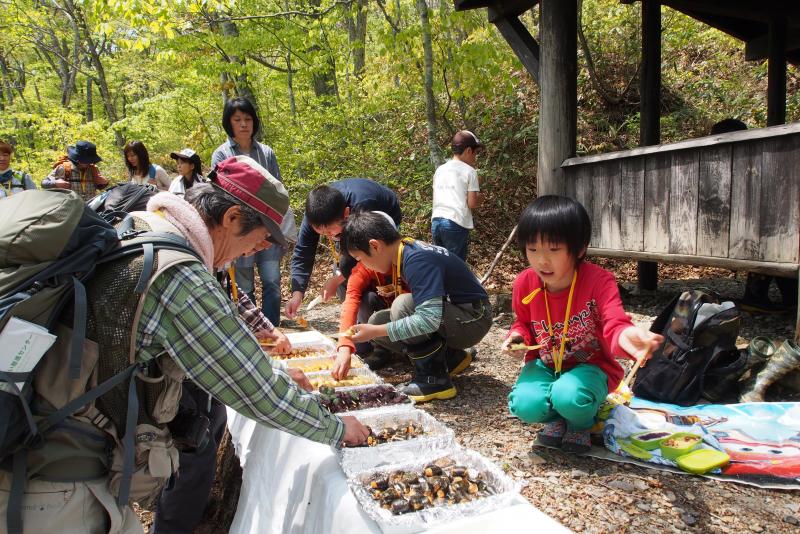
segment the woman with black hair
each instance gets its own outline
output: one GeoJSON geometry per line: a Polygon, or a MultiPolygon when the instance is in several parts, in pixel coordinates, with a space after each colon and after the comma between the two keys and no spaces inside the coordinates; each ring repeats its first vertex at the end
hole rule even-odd
{"type": "Polygon", "coordinates": [[[151,184],[156,186],[161,191],[165,191],[169,189],[171,180],[165,170],[161,167],[150,162],[149,154],[144,144],[140,141],[131,141],[125,145],[123,150],[125,158],[125,164],[128,170],[129,176],[129,182],[139,185],[151,184]]]}
{"type": "MultiPolygon", "coordinates": [[[[255,108],[251,102],[243,98],[235,98],[226,102],[221,123],[229,138],[213,152],[211,163],[213,167],[225,159],[241,155],[248,156],[256,161],[278,180],[283,181],[274,151],[268,146],[257,141],[256,137],[260,129],[260,122],[255,108]]],[[[279,246],[273,246],[252,256],[239,258],[236,263],[236,281],[240,290],[248,295],[255,303],[254,290],[254,266],[258,266],[260,278],[262,282],[262,312],[276,326],[280,321],[280,261],[286,250],[279,246]]],[[[291,223],[292,227],[284,227],[284,233],[291,237],[297,231],[294,227],[294,215],[290,210],[284,219],[286,224],[291,223]]]]}
{"type": "Polygon", "coordinates": [[[190,148],[185,148],[178,152],[173,152],[169,155],[172,159],[176,160],[178,176],[173,179],[169,188],[169,192],[181,196],[195,184],[202,183],[206,181],[205,177],[201,175],[202,167],[201,160],[198,154],[190,148]]]}

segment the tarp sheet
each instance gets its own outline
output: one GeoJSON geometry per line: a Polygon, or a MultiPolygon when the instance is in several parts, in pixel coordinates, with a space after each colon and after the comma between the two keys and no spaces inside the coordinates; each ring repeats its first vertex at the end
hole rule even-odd
{"type": "MultiPolygon", "coordinates": [[[[753,403],[722,405],[704,405],[685,407],[633,398],[630,406],[644,420],[652,422],[651,428],[657,428],[659,421],[683,426],[702,425],[717,441],[731,458],[730,464],[717,475],[708,475],[712,478],[768,488],[783,489],[800,489],[800,403],[753,403]]],[[[593,448],[590,456],[631,463],[657,469],[676,470],[665,466],[640,461],[630,457],[616,455],[605,449],[593,448]]]]}

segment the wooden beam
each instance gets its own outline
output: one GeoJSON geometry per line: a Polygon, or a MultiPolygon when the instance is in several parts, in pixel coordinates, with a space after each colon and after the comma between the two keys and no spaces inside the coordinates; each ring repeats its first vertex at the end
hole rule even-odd
{"type": "MultiPolygon", "coordinates": [[[[661,2],[657,0],[642,0],[642,69],[640,81],[640,146],[656,145],[660,143],[660,105],[661,83],[661,2]]],[[[657,290],[657,264],[649,262],[638,262],[637,269],[638,287],[643,290],[657,290]]]]}
{"type": "MultiPolygon", "coordinates": [[[[768,59],[769,55],[769,34],[767,33],[762,36],[746,41],[745,46],[745,59],[749,61],[756,61],[768,59]]],[[[785,53],[795,52],[800,50],[800,31],[792,32],[787,31],[785,53]]]]}
{"type": "Polygon", "coordinates": [[[798,277],[798,263],[787,263],[767,262],[705,256],[678,254],[644,252],[604,249],[591,247],[587,251],[588,255],[623,259],[628,260],[642,260],[652,262],[673,263],[713,267],[756,272],[775,276],[798,277]]]}
{"type": "Polygon", "coordinates": [[[454,0],[454,6],[456,11],[461,11],[484,8],[493,8],[502,14],[507,15],[517,16],[530,9],[537,4],[539,0],[454,0]]]}
{"type": "Polygon", "coordinates": [[[562,167],[568,167],[596,163],[604,161],[642,156],[667,152],[705,147],[723,144],[743,142],[760,139],[770,139],[790,135],[800,134],[800,121],[788,124],[766,128],[761,128],[708,136],[684,141],[659,145],[573,158],[564,161],[562,167]]]}
{"type": "Polygon", "coordinates": [[[495,24],[501,34],[511,47],[526,69],[538,84],[540,81],[539,75],[540,65],[540,49],[539,45],[529,32],[522,22],[516,16],[504,17],[493,17],[494,10],[490,6],[489,11],[489,20],[495,24]]]}
{"type": "Polygon", "coordinates": [[[787,76],[786,55],[787,26],[784,18],[776,16],[770,21],[769,32],[768,84],[767,95],[767,126],[784,125],[786,116],[786,81],[787,76]]]}
{"type": "Polygon", "coordinates": [[[541,44],[539,134],[537,188],[537,194],[564,194],[565,182],[561,165],[564,160],[574,156],[576,148],[577,114],[577,0],[541,0],[540,33],[541,44]]]}

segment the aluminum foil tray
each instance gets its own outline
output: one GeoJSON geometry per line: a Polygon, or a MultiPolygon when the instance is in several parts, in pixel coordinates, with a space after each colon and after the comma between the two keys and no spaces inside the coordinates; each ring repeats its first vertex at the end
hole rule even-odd
{"type": "MultiPolygon", "coordinates": [[[[306,374],[310,373],[324,371],[328,371],[332,368],[336,358],[332,356],[330,357],[298,358],[294,358],[286,360],[288,367],[302,369],[306,374]],[[320,367],[316,370],[306,370],[307,365],[309,367],[320,367]]],[[[351,368],[355,369],[367,367],[357,355],[351,355],[351,368]]]]}
{"type": "MultiPolygon", "coordinates": [[[[369,378],[372,382],[368,384],[362,384],[351,386],[336,387],[336,391],[343,391],[364,389],[376,385],[380,385],[384,383],[383,379],[373,372],[366,366],[357,368],[353,368],[349,371],[348,376],[361,376],[369,378]]],[[[305,373],[309,380],[316,378],[330,377],[330,370],[326,371],[305,373]]]]}
{"type": "MultiPolygon", "coordinates": [[[[344,391],[341,389],[337,390],[336,396],[348,397],[354,395],[361,395],[370,393],[372,389],[380,389],[391,393],[397,399],[402,401],[395,404],[373,407],[355,408],[348,403],[344,406],[331,409],[332,413],[341,414],[346,411],[346,415],[356,415],[366,412],[371,412],[391,407],[407,406],[412,403],[411,399],[401,393],[394,387],[388,384],[380,384],[378,385],[364,386],[360,388],[352,388],[344,391]]],[[[314,393],[320,395],[318,391],[314,393]]]]}
{"type": "Polygon", "coordinates": [[[511,479],[497,466],[477,452],[461,448],[453,448],[448,451],[431,451],[431,455],[427,456],[421,454],[413,461],[384,466],[348,475],[348,483],[352,491],[367,514],[376,521],[385,533],[401,534],[417,532],[428,529],[435,525],[454,521],[464,517],[478,515],[509,506],[519,493],[520,485],[511,479]],[[376,475],[387,475],[396,471],[412,471],[420,473],[427,465],[445,459],[456,465],[467,467],[471,471],[481,474],[483,478],[492,490],[493,494],[470,502],[439,506],[394,516],[389,510],[383,509],[378,501],[374,500],[368,490],[367,484],[376,475]]]}
{"type": "Polygon", "coordinates": [[[368,426],[376,433],[387,427],[396,427],[410,422],[423,428],[424,433],[417,437],[406,440],[390,442],[370,447],[343,448],[340,452],[342,468],[347,475],[386,465],[415,461],[421,454],[434,455],[433,451],[442,451],[451,449],[455,443],[453,431],[426,412],[414,408],[409,405],[402,405],[352,412],[361,422],[368,426]]]}

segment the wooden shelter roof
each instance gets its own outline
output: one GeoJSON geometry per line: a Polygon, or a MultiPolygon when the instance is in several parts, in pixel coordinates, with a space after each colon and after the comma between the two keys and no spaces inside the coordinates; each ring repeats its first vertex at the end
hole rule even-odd
{"type": "MultiPolygon", "coordinates": [[[[800,66],[800,1],[796,0],[661,0],[662,5],[669,7],[719,30],[745,43],[745,59],[750,60],[762,60],[767,58],[769,20],[774,19],[786,21],[787,61],[800,66]]],[[[519,16],[540,2],[537,0],[454,0],[455,10],[489,8],[489,18],[493,23],[495,18],[519,16]]],[[[621,0],[622,3],[632,3],[637,0],[621,0]]]]}

